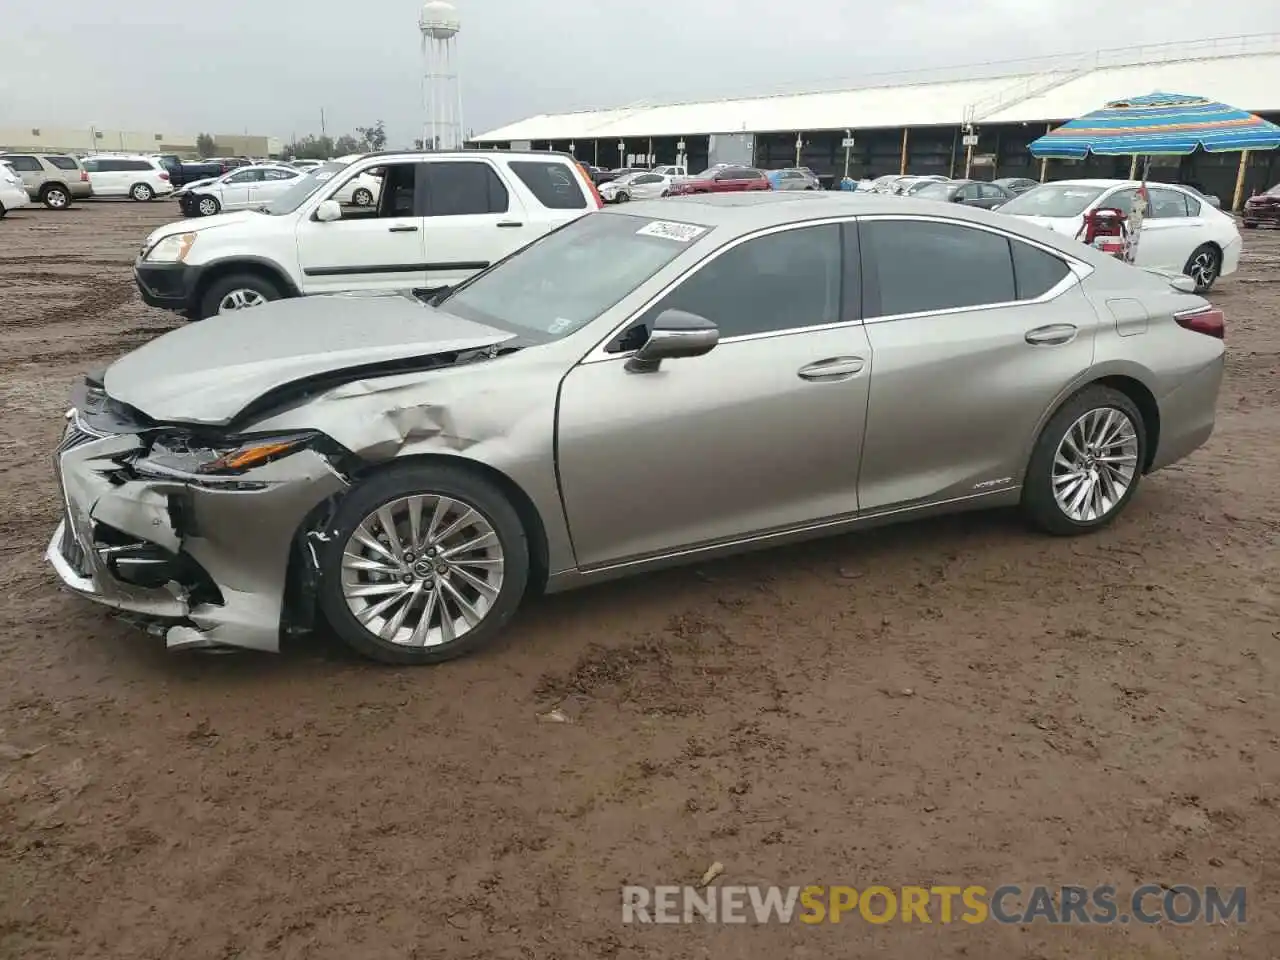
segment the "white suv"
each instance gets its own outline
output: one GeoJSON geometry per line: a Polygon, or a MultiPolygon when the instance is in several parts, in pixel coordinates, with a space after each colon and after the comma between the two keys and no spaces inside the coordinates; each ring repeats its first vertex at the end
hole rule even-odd
{"type": "Polygon", "coordinates": [[[465,151],[461,152],[391,152],[367,155],[350,163],[329,162],[297,180],[296,184],[259,212],[237,212],[165,225],[147,237],[135,265],[135,276],[143,301],[199,319],[285,297],[365,290],[437,290],[457,284],[541,236],[601,206],[598,193],[579,165],[566,155],[546,152],[465,151]],[[374,207],[345,209],[339,201],[354,180],[372,176],[382,185],[374,207]]]}
{"type": "Polygon", "coordinates": [[[149,201],[156,197],[171,194],[174,189],[168,173],[157,158],[138,155],[104,155],[100,154],[83,159],[82,164],[92,184],[94,197],[128,197],[136,201],[149,201]]]}

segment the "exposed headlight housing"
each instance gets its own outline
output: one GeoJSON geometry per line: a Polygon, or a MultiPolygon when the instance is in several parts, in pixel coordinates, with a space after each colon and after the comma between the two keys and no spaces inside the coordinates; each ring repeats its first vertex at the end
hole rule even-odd
{"type": "Polygon", "coordinates": [[[193,232],[170,235],[162,238],[155,243],[147,253],[144,259],[149,262],[166,263],[179,263],[184,262],[196,240],[198,235],[193,232]]]}
{"type": "Polygon", "coordinates": [[[149,452],[132,465],[138,472],[151,475],[220,478],[238,477],[251,470],[310,448],[325,438],[317,432],[216,438],[201,438],[186,432],[174,431],[160,434],[155,439],[149,452]]]}

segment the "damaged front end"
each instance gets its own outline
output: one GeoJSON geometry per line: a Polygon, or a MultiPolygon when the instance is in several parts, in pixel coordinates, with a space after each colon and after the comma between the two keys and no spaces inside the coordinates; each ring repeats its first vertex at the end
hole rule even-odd
{"type": "Polygon", "coordinates": [[[322,434],[244,435],[159,424],[108,398],[99,380],[89,377],[77,392],[54,460],[65,512],[45,555],[68,588],[163,633],[170,648],[237,647],[277,651],[283,629],[308,624],[308,583],[314,583],[314,552],[305,538],[308,530],[319,529],[334,501],[348,489],[346,453],[322,434]]]}

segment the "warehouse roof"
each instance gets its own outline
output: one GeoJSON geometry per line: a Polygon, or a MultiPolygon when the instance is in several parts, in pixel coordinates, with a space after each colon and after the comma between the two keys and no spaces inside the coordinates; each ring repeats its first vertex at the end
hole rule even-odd
{"type": "Polygon", "coordinates": [[[627,138],[709,133],[806,131],[992,123],[1063,121],[1089,112],[1112,100],[1159,91],[1198,95],[1255,112],[1280,111],[1280,45],[1273,39],[1264,45],[1260,36],[1197,42],[1128,51],[1132,57],[1150,56],[1148,62],[1115,63],[1127,51],[1105,51],[1086,57],[1059,59],[1044,67],[996,77],[872,86],[848,90],[629,107],[532,117],[473,137],[474,142],[627,138]],[[1224,49],[1260,52],[1220,54],[1224,49]]]}

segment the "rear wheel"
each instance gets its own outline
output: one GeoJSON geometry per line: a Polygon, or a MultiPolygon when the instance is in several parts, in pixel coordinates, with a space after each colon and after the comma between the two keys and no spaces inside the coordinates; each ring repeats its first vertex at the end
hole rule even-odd
{"type": "Polygon", "coordinates": [[[1259,226],[1257,222],[1244,221],[1243,225],[1245,229],[1255,229],[1259,226]]]}
{"type": "Polygon", "coordinates": [[[1146,454],[1146,429],[1140,412],[1128,396],[1111,388],[1094,384],[1082,390],[1066,402],[1047,423],[1034,448],[1024,482],[1022,508],[1033,525],[1050,534],[1066,536],[1091,532],[1112,522],[1126,506],[1139,485],[1146,454]]]}
{"type": "Polygon", "coordinates": [[[1192,278],[1196,284],[1196,293],[1206,293],[1213,285],[1220,273],[1222,262],[1222,256],[1217,247],[1211,244],[1204,244],[1196,249],[1192,254],[1182,272],[1192,278]]]}
{"type": "Polygon", "coordinates": [[[371,190],[364,188],[359,188],[353,194],[352,198],[354,205],[362,207],[373,206],[373,196],[371,190]]]}
{"type": "Polygon", "coordinates": [[[408,464],[373,477],[345,497],[334,518],[321,560],[320,605],[330,625],[347,644],[363,655],[387,664],[428,665],[470,653],[494,638],[514,615],[528,582],[530,548],[516,509],[496,486],[466,470],[449,466],[408,464]]]}
{"type": "Polygon", "coordinates": [[[141,202],[147,202],[153,199],[155,195],[155,191],[146,183],[139,183],[132,186],[130,192],[130,196],[134,201],[141,202]]]}
{"type": "Polygon", "coordinates": [[[265,278],[254,274],[232,274],[213,281],[200,300],[199,318],[204,319],[220,314],[250,309],[281,298],[281,293],[275,285],[265,278]]]}
{"type": "Polygon", "coordinates": [[[629,194],[624,191],[620,191],[617,195],[616,199],[618,203],[623,203],[627,202],[631,199],[629,194]]]}
{"type": "Polygon", "coordinates": [[[65,209],[71,205],[71,199],[67,189],[59,185],[50,185],[43,188],[40,197],[41,201],[48,209],[57,210],[65,209]]]}

